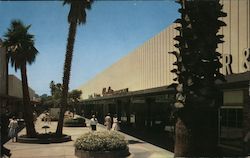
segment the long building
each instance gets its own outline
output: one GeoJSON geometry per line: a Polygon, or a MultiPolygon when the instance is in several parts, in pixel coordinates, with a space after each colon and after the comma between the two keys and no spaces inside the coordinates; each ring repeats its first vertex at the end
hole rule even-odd
{"type": "MultiPolygon", "coordinates": [[[[156,35],[102,72],[78,88],[83,91],[82,97],[84,111],[89,115],[94,112],[98,114],[101,120],[107,112],[117,113],[123,124],[132,124],[134,128],[157,128],[160,130],[168,130],[172,122],[168,120],[171,116],[171,102],[173,99],[173,90],[167,87],[173,82],[174,74],[170,73],[173,68],[173,64],[176,60],[173,55],[167,53],[175,49],[174,45],[176,41],[172,39],[179,33],[174,29],[177,24],[173,24],[168,27],[156,35]]],[[[224,43],[219,45],[218,50],[222,55],[221,61],[223,65],[221,72],[226,75],[227,83],[218,83],[222,91],[220,107],[218,110],[218,146],[222,148],[229,149],[242,153],[243,145],[243,139],[250,127],[250,56],[250,0],[222,0],[221,2],[224,6],[223,11],[227,13],[227,17],[221,19],[228,25],[220,29],[219,33],[224,35],[224,43]]]]}

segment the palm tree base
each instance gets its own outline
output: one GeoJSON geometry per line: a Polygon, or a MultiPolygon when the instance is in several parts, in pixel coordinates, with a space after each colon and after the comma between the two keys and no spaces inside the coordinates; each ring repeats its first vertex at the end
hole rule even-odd
{"type": "Polygon", "coordinates": [[[61,135],[63,136],[59,136],[55,134],[57,133],[47,133],[43,134],[37,134],[37,137],[33,138],[29,137],[26,135],[22,135],[18,137],[18,142],[22,143],[39,144],[45,144],[56,143],[60,143],[67,142],[72,140],[71,137],[71,136],[63,134],[61,135]]]}
{"type": "Polygon", "coordinates": [[[195,109],[191,109],[184,111],[184,110],[180,113],[180,117],[177,119],[175,133],[176,131],[175,146],[175,157],[199,157],[203,156],[207,157],[214,156],[219,156],[218,147],[217,149],[218,132],[217,123],[218,119],[217,114],[217,110],[214,108],[199,108],[195,109]]]}

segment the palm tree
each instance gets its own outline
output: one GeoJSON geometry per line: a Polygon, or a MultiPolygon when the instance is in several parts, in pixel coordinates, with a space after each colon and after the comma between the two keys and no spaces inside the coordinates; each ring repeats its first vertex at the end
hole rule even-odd
{"type": "Polygon", "coordinates": [[[24,110],[23,109],[24,114],[24,120],[25,120],[27,136],[30,137],[35,137],[36,133],[33,121],[33,114],[31,106],[29,92],[27,74],[26,63],[30,64],[34,63],[36,56],[38,52],[34,45],[34,35],[28,33],[28,31],[31,26],[31,25],[26,26],[19,20],[13,20],[10,27],[7,32],[4,36],[5,38],[3,44],[6,47],[7,51],[7,57],[11,64],[15,69],[15,71],[20,68],[22,81],[23,102],[24,110]]]}
{"type": "Polygon", "coordinates": [[[219,2],[219,0],[209,0],[205,1],[201,0],[176,0],[182,7],[178,10],[181,14],[181,19],[178,19],[174,22],[181,25],[175,28],[181,33],[174,38],[179,43],[174,45],[179,49],[179,52],[169,52],[176,56],[177,60],[174,64],[178,68],[171,70],[178,76],[174,80],[179,82],[175,84],[176,90],[176,101],[175,106],[177,110],[176,132],[175,141],[175,157],[181,157],[214,156],[216,155],[217,137],[218,128],[217,123],[218,119],[217,115],[218,103],[217,103],[219,91],[215,84],[216,79],[224,80],[224,77],[219,70],[222,66],[219,60],[221,56],[217,51],[216,53],[217,45],[222,42],[223,35],[218,35],[217,33],[221,26],[226,26],[226,24],[218,19],[220,17],[225,17],[227,14],[221,11],[223,6],[219,2]]]}
{"type": "Polygon", "coordinates": [[[67,106],[68,90],[69,83],[70,77],[70,73],[72,60],[74,43],[75,41],[75,37],[78,23],[79,25],[84,24],[86,21],[86,9],[90,9],[91,7],[92,0],[64,0],[64,1],[63,5],[68,4],[70,5],[70,11],[68,15],[69,29],[68,37],[67,42],[67,46],[66,50],[64,66],[63,81],[62,93],[61,106],[59,117],[59,119],[56,131],[57,135],[62,135],[62,133],[64,114],[67,106]]]}

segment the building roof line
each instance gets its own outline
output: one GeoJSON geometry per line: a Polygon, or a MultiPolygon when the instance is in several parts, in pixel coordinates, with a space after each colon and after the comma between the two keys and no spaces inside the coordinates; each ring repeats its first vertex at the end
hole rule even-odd
{"type": "MultiPolygon", "coordinates": [[[[139,97],[143,96],[146,97],[154,95],[158,95],[172,93],[175,91],[174,88],[173,88],[169,86],[161,86],[163,87],[158,87],[141,90],[135,91],[131,91],[124,94],[116,95],[105,96],[88,99],[84,99],[83,102],[88,102],[105,100],[114,99],[119,99],[129,97],[139,97]]],[[[225,85],[237,83],[240,84],[240,82],[243,86],[249,82],[250,82],[250,71],[248,71],[243,73],[237,74],[233,74],[225,76],[226,80],[226,82],[218,81],[216,83],[219,87],[223,87],[225,85]]]]}

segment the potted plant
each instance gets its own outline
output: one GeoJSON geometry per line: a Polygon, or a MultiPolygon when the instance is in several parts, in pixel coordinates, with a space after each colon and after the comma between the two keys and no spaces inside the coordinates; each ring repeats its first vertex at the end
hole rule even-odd
{"type": "Polygon", "coordinates": [[[128,144],[124,136],[115,131],[93,131],[95,132],[90,132],[86,133],[77,139],[74,145],[75,145],[75,155],[80,158],[87,158],[91,157],[100,158],[115,158],[119,157],[120,158],[128,156],[130,153],[129,154],[128,144]]]}
{"type": "Polygon", "coordinates": [[[86,127],[86,122],[84,118],[82,117],[78,117],[74,118],[68,118],[64,119],[64,127],[86,127]]]}

